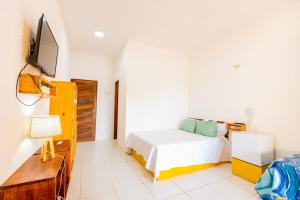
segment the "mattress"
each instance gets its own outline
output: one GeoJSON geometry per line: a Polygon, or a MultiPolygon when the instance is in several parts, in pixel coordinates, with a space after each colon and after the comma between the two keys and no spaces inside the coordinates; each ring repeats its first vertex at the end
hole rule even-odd
{"type": "Polygon", "coordinates": [[[140,156],[141,154],[146,162],[145,168],[153,172],[156,179],[159,175],[160,171],[168,170],[177,167],[183,167],[211,163],[216,163],[224,161],[229,161],[231,156],[230,153],[230,143],[222,134],[214,138],[194,134],[179,130],[159,130],[155,131],[134,132],[129,135],[127,141],[128,148],[133,148],[140,156]]]}

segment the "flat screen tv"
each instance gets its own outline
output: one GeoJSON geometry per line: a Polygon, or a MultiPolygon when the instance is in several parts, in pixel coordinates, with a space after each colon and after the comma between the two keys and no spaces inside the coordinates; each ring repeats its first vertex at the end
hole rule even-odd
{"type": "Polygon", "coordinates": [[[46,20],[45,16],[43,14],[39,21],[36,39],[31,46],[31,49],[29,59],[29,63],[36,67],[40,68],[41,71],[46,75],[51,77],[55,77],[56,73],[57,60],[59,47],[54,37],[49,25],[46,20]]]}

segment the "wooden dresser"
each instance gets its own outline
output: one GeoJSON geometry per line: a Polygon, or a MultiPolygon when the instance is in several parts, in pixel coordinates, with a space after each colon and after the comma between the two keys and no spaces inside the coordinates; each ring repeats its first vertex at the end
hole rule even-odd
{"type": "Polygon", "coordinates": [[[56,193],[63,197],[67,196],[66,195],[66,173],[65,160],[61,157],[55,157],[54,159],[50,159],[46,162],[42,162],[40,155],[33,155],[0,187],[0,200],[56,200],[56,193]]]}
{"type": "Polygon", "coordinates": [[[71,152],[70,141],[68,140],[63,140],[61,144],[58,144],[59,141],[54,141],[54,143],[55,153],[64,157],[65,157],[66,167],[66,179],[67,189],[71,178],[71,172],[73,165],[73,161],[71,157],[71,152]]]}
{"type": "MultiPolygon", "coordinates": [[[[55,154],[65,157],[66,165],[66,181],[68,187],[70,181],[71,175],[72,165],[73,165],[70,153],[70,141],[68,140],[64,140],[60,141],[54,141],[54,144],[55,154]]],[[[40,155],[41,153],[41,149],[38,149],[34,155],[40,155]]]]}
{"type": "Polygon", "coordinates": [[[54,159],[50,159],[50,154],[46,163],[41,160],[40,151],[38,151],[25,162],[0,188],[0,200],[55,200],[58,193],[61,197],[65,198],[70,178],[71,170],[70,147],[70,141],[63,141],[63,143],[59,145],[55,141],[55,152],[57,155],[54,159]]]}

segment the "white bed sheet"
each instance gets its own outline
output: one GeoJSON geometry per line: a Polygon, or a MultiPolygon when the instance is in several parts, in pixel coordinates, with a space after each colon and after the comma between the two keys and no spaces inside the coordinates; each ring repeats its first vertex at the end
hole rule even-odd
{"type": "Polygon", "coordinates": [[[159,130],[155,131],[135,132],[129,135],[127,141],[128,147],[132,148],[139,154],[143,156],[146,162],[145,168],[154,172],[155,180],[159,175],[160,171],[168,170],[177,167],[182,167],[210,163],[217,163],[223,161],[229,161],[231,156],[230,153],[230,142],[223,136],[218,136],[214,138],[194,134],[179,130],[159,130]]]}

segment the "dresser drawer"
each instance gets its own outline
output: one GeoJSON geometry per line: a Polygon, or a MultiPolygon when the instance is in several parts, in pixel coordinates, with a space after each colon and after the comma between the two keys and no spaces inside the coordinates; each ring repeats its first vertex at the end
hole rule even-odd
{"type": "Polygon", "coordinates": [[[48,179],[50,180],[46,180],[39,182],[26,184],[18,185],[20,186],[7,187],[2,189],[2,196],[0,193],[0,200],[47,200],[55,200],[56,193],[55,180],[56,179],[48,179]]]}
{"type": "Polygon", "coordinates": [[[235,175],[245,179],[255,184],[264,172],[268,166],[269,165],[266,165],[262,167],[246,162],[236,158],[232,158],[232,173],[235,175]]]}

